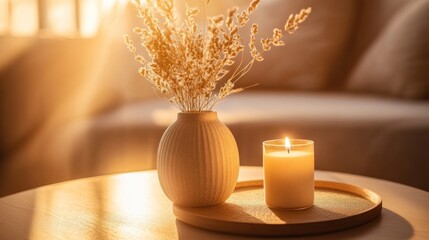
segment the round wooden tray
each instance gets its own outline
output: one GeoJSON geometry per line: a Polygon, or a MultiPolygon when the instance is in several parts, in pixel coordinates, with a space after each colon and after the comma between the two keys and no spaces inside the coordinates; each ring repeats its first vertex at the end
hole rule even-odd
{"type": "Polygon", "coordinates": [[[313,207],[303,210],[285,210],[271,209],[266,206],[264,199],[263,181],[255,181],[239,182],[234,192],[224,204],[205,208],[191,208],[174,205],[173,210],[178,219],[189,224],[202,228],[217,231],[237,234],[267,236],[292,236],[325,233],[353,227],[368,222],[380,215],[382,207],[382,200],[379,195],[367,189],[343,183],[315,180],[315,201],[313,207]]]}

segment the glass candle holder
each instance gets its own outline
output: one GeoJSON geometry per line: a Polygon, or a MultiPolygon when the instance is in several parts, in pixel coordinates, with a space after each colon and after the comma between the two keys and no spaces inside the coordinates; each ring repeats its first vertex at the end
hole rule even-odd
{"type": "Polygon", "coordinates": [[[268,207],[286,209],[303,209],[311,207],[314,202],[314,142],[310,140],[300,139],[277,139],[275,140],[268,140],[263,142],[263,157],[264,179],[264,184],[265,200],[268,207]]]}

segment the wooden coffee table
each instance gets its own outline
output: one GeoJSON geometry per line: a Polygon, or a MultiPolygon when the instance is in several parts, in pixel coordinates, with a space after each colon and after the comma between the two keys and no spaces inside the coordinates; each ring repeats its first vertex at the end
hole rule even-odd
{"type": "MultiPolygon", "coordinates": [[[[117,174],[76,180],[42,187],[8,196],[0,199],[0,239],[77,239],[81,240],[92,239],[227,239],[261,239],[245,236],[231,235],[200,229],[178,221],[173,215],[171,202],[164,196],[158,182],[156,171],[144,171],[122,174],[117,174]]],[[[328,234],[287,239],[416,239],[429,239],[429,193],[425,191],[392,182],[367,177],[333,172],[316,171],[316,179],[349,183],[367,188],[381,195],[383,199],[383,208],[381,216],[370,223],[350,229],[328,234]]],[[[241,167],[239,181],[262,179],[262,167],[241,167]]]]}

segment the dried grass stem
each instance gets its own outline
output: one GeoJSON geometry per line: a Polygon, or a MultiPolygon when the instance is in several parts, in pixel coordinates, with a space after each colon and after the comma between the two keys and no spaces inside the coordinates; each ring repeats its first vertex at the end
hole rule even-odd
{"type": "MultiPolygon", "coordinates": [[[[171,103],[181,111],[190,112],[211,111],[215,105],[229,95],[243,91],[246,88],[239,88],[235,87],[236,82],[244,76],[251,68],[255,61],[263,61],[263,52],[269,51],[272,46],[283,46],[283,30],[275,28],[272,36],[260,40],[260,51],[257,45],[256,36],[259,30],[257,24],[252,24],[248,46],[251,60],[244,64],[244,53],[245,47],[237,30],[247,25],[250,16],[256,9],[261,0],[253,0],[248,8],[239,13],[238,7],[229,8],[226,16],[222,15],[207,18],[207,28],[205,20],[203,30],[199,29],[196,19],[199,9],[191,6],[185,1],[186,13],[185,23],[179,24],[174,11],[173,0],[147,0],[144,5],[137,1],[134,2],[139,16],[143,21],[143,26],[133,28],[134,33],[138,35],[145,52],[144,54],[138,53],[137,48],[128,35],[124,35],[124,40],[129,51],[133,54],[135,59],[141,66],[138,71],[160,94],[168,98],[171,103]],[[241,57],[238,66],[234,64],[237,57],[241,57]]],[[[290,15],[284,26],[286,33],[292,34],[298,29],[298,25],[304,21],[311,12],[311,8],[307,8],[294,15],[290,15]]],[[[210,1],[202,0],[203,10],[210,1]]]]}

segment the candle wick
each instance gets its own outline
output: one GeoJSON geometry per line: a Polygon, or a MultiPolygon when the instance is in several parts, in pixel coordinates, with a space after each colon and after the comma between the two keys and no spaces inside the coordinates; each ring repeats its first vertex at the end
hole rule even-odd
{"type": "Polygon", "coordinates": [[[288,152],[289,155],[290,152],[290,148],[287,148],[288,152]]]}

